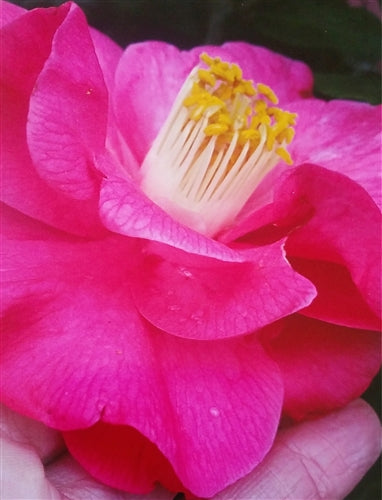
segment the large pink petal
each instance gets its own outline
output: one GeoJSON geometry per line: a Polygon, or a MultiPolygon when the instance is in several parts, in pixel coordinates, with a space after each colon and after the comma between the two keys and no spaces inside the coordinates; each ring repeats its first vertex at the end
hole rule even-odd
{"type": "Polygon", "coordinates": [[[287,177],[276,195],[281,208],[292,192],[292,200],[308,203],[314,209],[314,214],[307,223],[302,225],[290,234],[286,244],[287,254],[305,258],[324,260],[342,264],[349,270],[351,277],[368,305],[379,316],[381,312],[381,262],[380,258],[381,240],[381,213],[364,189],[344,175],[314,166],[304,166],[295,169],[287,177]]]}
{"type": "Polygon", "coordinates": [[[0,0],[0,28],[13,21],[22,15],[27,11],[23,8],[6,1],[0,0]]]}
{"type": "MultiPolygon", "coordinates": [[[[2,243],[8,257],[4,262],[3,290],[7,300],[3,317],[2,352],[2,399],[8,406],[58,429],[71,430],[92,426],[100,420],[109,424],[132,426],[155,445],[169,461],[185,487],[202,496],[209,496],[249,471],[261,460],[271,445],[277,428],[282,398],[282,384],[277,367],[264,353],[255,336],[244,337],[210,343],[177,338],[151,327],[137,314],[130,298],[129,272],[134,263],[135,247],[117,235],[99,242],[87,242],[55,233],[43,241],[37,238],[48,229],[29,224],[25,217],[15,214],[8,232],[13,238],[2,243]],[[23,234],[24,225],[28,225],[27,235],[23,234]]],[[[77,451],[91,470],[97,470],[100,478],[119,487],[130,487],[133,478],[126,473],[116,478],[110,471],[107,460],[101,465],[90,448],[77,451]]],[[[146,492],[157,478],[153,469],[151,477],[136,478],[135,488],[146,492]]]]}
{"type": "MultiPolygon", "coordinates": [[[[286,248],[287,256],[330,262],[346,267],[350,273],[351,279],[361,294],[363,299],[376,314],[380,315],[380,275],[381,215],[377,207],[365,190],[358,184],[342,174],[312,165],[303,165],[292,169],[281,175],[274,187],[274,202],[259,209],[238,222],[237,226],[225,234],[224,241],[229,241],[235,238],[238,242],[252,245],[269,243],[287,237],[286,248]]],[[[348,281],[349,289],[342,292],[353,294],[352,283],[348,281]]],[[[352,311],[349,310],[348,326],[351,326],[352,311]]],[[[322,309],[322,319],[329,319],[322,309]]]]}
{"type": "Polygon", "coordinates": [[[334,101],[328,102],[312,99],[294,103],[293,111],[298,113],[298,118],[295,137],[289,149],[296,164],[307,162],[316,164],[345,174],[365,188],[379,206],[382,207],[381,192],[381,107],[358,102],[344,101],[334,101]]]}
{"type": "Polygon", "coordinates": [[[132,180],[127,177],[123,178],[111,174],[111,167],[100,166],[100,170],[109,170],[110,176],[102,182],[100,200],[100,216],[105,226],[111,231],[128,236],[142,238],[166,244],[194,254],[203,255],[226,261],[242,261],[246,259],[242,254],[183,225],[176,221],[157,205],[147,198],[132,180]]]}
{"type": "Polygon", "coordinates": [[[230,337],[257,330],[310,304],[316,293],[314,286],[291,268],[284,255],[281,242],[272,245],[256,248],[248,253],[246,262],[238,263],[223,262],[206,257],[191,255],[162,246],[146,247],[141,261],[137,261],[135,269],[135,282],[132,291],[134,300],[140,313],[157,327],[180,337],[196,339],[214,339],[230,337]]]}
{"type": "Polygon", "coordinates": [[[73,198],[82,200],[97,199],[99,181],[93,166],[94,157],[103,151],[105,144],[108,107],[108,97],[102,73],[83,13],[73,5],[67,15],[66,20],[57,28],[52,41],[52,49],[37,80],[31,96],[28,116],[27,137],[29,149],[35,166],[39,174],[49,185],[73,198]]]}
{"type": "MultiPolygon", "coordinates": [[[[109,390],[110,404],[105,406],[102,418],[103,422],[131,424],[155,443],[170,462],[183,485],[197,495],[208,497],[251,470],[262,458],[271,445],[277,426],[282,394],[282,387],[276,366],[269,362],[255,340],[250,338],[227,342],[219,342],[209,345],[203,342],[190,342],[161,334],[151,335],[150,348],[139,354],[139,368],[135,368],[136,376],[131,375],[130,362],[123,362],[123,372],[117,375],[119,388],[123,393],[123,399],[114,394],[114,382],[109,390]],[[123,407],[119,409],[119,417],[114,407],[118,400],[123,407]]],[[[94,474],[108,484],[118,488],[142,492],[149,491],[159,478],[169,487],[169,470],[152,445],[128,428],[117,439],[115,428],[97,423],[92,429],[66,434],[67,442],[74,456],[94,474]],[[123,462],[117,465],[113,458],[113,450],[123,446],[123,462]],[[143,467],[154,460],[159,466],[148,470],[143,467]],[[101,431],[105,432],[102,440],[89,440],[101,431]],[[111,457],[102,455],[102,450],[107,450],[111,457]],[[123,467],[126,460],[133,468],[123,467]]]]}
{"type": "MultiPolygon", "coordinates": [[[[131,369],[125,362],[123,380],[119,379],[119,389],[123,388],[123,399],[110,395],[110,402],[118,399],[123,407],[119,409],[120,415],[116,416],[111,404],[106,406],[103,412],[103,421],[114,423],[124,423],[132,425],[155,443],[171,463],[177,475],[186,488],[203,497],[209,496],[246,473],[260,461],[271,445],[277,427],[282,395],[282,387],[276,366],[269,362],[255,340],[250,338],[227,342],[219,342],[209,345],[203,342],[191,342],[161,334],[151,335],[150,342],[136,359],[140,359],[137,375],[131,376],[131,369]]],[[[108,463],[94,460],[94,449],[84,447],[79,431],[77,441],[68,441],[72,452],[109,484],[122,489],[130,489],[133,482],[135,491],[149,491],[161,471],[154,469],[145,472],[145,477],[138,477],[133,473],[152,457],[152,452],[144,440],[125,440],[125,453],[132,458],[138,453],[133,447],[134,442],[140,445],[142,462],[135,463],[133,470],[111,470],[108,463]]],[[[113,432],[113,428],[106,428],[105,440],[113,432]]]]}
{"type": "Polygon", "coordinates": [[[65,195],[48,186],[38,175],[31,161],[26,142],[26,128],[29,99],[37,78],[50,54],[53,38],[59,26],[68,22],[70,5],[67,4],[56,9],[39,9],[26,13],[5,27],[1,32],[3,49],[1,53],[2,62],[1,91],[4,95],[2,112],[5,126],[1,130],[2,156],[2,184],[1,196],[3,201],[29,215],[59,228],[78,234],[97,234],[101,228],[95,203],[86,202],[70,199],[65,195]]]}
{"type": "Polygon", "coordinates": [[[347,269],[337,264],[318,260],[313,260],[298,258],[290,258],[293,268],[314,283],[317,289],[317,296],[308,307],[299,312],[309,317],[318,318],[324,321],[350,327],[379,331],[381,326],[381,321],[371,310],[367,305],[359,291],[354,284],[347,269]]]}
{"type": "Polygon", "coordinates": [[[285,389],[284,411],[294,418],[299,419],[318,413],[341,407],[362,394],[366,389],[377,372],[380,365],[380,333],[354,329],[334,325],[301,316],[296,315],[286,320],[282,333],[277,336],[268,338],[265,342],[267,352],[277,363],[282,371],[285,389]]]}
{"type": "Polygon", "coordinates": [[[301,97],[301,94],[311,93],[312,79],[310,70],[301,63],[293,61],[260,47],[254,47],[244,43],[234,42],[225,44],[221,47],[211,46],[197,47],[189,52],[181,51],[169,44],[158,42],[145,42],[128,46],[121,59],[116,76],[116,91],[114,104],[119,126],[123,135],[135,154],[138,162],[142,161],[171,108],[174,99],[192,68],[199,63],[199,55],[206,50],[213,56],[220,56],[226,60],[239,63],[243,68],[245,78],[272,85],[283,102],[301,97]]]}
{"type": "Polygon", "coordinates": [[[114,108],[120,130],[126,141],[134,152],[137,160],[141,163],[164,121],[183,82],[197,61],[197,56],[190,57],[187,52],[182,52],[174,46],[161,42],[145,42],[128,46],[121,59],[116,74],[116,91],[114,95],[114,108]]]}

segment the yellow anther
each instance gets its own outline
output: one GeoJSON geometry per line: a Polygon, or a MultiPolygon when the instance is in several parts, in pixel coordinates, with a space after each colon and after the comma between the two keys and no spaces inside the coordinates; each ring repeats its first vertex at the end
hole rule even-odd
{"type": "Polygon", "coordinates": [[[273,125],[272,129],[275,136],[276,137],[284,131],[288,127],[288,123],[281,118],[280,120],[275,123],[275,125],[273,125]]]}
{"type": "Polygon", "coordinates": [[[199,121],[203,115],[204,109],[202,106],[199,106],[197,109],[193,110],[191,114],[190,115],[190,119],[194,121],[199,121]]]}
{"type": "Polygon", "coordinates": [[[220,135],[228,131],[229,127],[229,125],[228,124],[220,123],[213,123],[209,125],[203,130],[206,136],[220,135]]]}
{"type": "Polygon", "coordinates": [[[250,127],[254,129],[257,129],[260,124],[262,123],[261,121],[261,117],[258,115],[254,115],[251,120],[250,127]]]}
{"type": "Polygon", "coordinates": [[[198,72],[198,76],[201,82],[203,82],[213,87],[215,86],[216,80],[215,76],[208,70],[204,69],[199,69],[198,72]]]}
{"type": "Polygon", "coordinates": [[[242,81],[242,71],[240,67],[236,64],[232,64],[231,67],[232,72],[236,80],[240,81],[241,79],[242,81]]]}
{"type": "Polygon", "coordinates": [[[268,100],[272,102],[274,104],[278,104],[278,98],[270,87],[264,84],[260,83],[258,85],[257,83],[257,88],[258,92],[268,98],[268,100]]]}
{"type": "Polygon", "coordinates": [[[260,123],[263,124],[270,126],[271,124],[271,120],[270,116],[266,115],[267,114],[263,114],[259,116],[260,123]]]}
{"type": "Polygon", "coordinates": [[[293,163],[292,159],[289,153],[285,148],[280,147],[275,150],[276,154],[282,158],[287,164],[292,165],[293,163]]]}
{"type": "Polygon", "coordinates": [[[205,137],[217,136],[216,148],[225,148],[238,132],[238,147],[243,147],[249,140],[251,152],[260,144],[261,135],[266,132],[265,148],[269,151],[273,151],[280,146],[283,152],[278,155],[284,159],[287,153],[282,146],[291,142],[293,138],[296,115],[274,106],[278,101],[277,97],[269,86],[261,83],[254,85],[252,81],[242,79],[242,69],[237,65],[224,62],[218,57],[211,57],[205,53],[199,57],[207,66],[207,68],[199,68],[191,90],[182,103],[189,111],[189,118],[195,122],[204,117],[208,118],[204,131],[205,137]],[[260,133],[260,128],[265,125],[265,129],[260,133]]]}
{"type": "Polygon", "coordinates": [[[256,113],[261,113],[266,111],[267,109],[267,105],[265,101],[261,99],[258,99],[254,104],[254,109],[256,113]]]}
{"type": "Polygon", "coordinates": [[[254,87],[253,82],[249,80],[243,80],[242,82],[244,86],[244,91],[243,93],[248,96],[252,96],[256,95],[256,91],[254,87]]]}
{"type": "Polygon", "coordinates": [[[280,118],[283,112],[280,108],[274,107],[270,107],[267,109],[267,113],[271,116],[274,116],[276,120],[280,118]]]}
{"type": "Polygon", "coordinates": [[[268,124],[267,126],[267,131],[266,148],[269,152],[270,151],[273,149],[275,141],[275,135],[273,130],[268,124]]]}
{"type": "Polygon", "coordinates": [[[231,86],[227,84],[223,83],[218,87],[220,88],[216,89],[215,94],[216,96],[225,101],[231,99],[233,91],[232,86],[231,86]]]}
{"type": "Polygon", "coordinates": [[[249,140],[252,141],[259,141],[261,136],[259,131],[258,130],[250,129],[245,129],[247,130],[242,130],[240,133],[240,138],[244,140],[245,141],[249,140]]]}
{"type": "Polygon", "coordinates": [[[204,53],[200,57],[202,64],[192,71],[181,89],[167,118],[142,165],[142,188],[145,193],[177,219],[179,215],[179,221],[212,238],[232,223],[241,209],[268,172],[281,161],[292,164],[292,159],[286,148],[293,138],[296,115],[277,107],[278,100],[271,88],[264,84],[255,84],[251,81],[243,79],[240,67],[204,53]]]}
{"type": "Polygon", "coordinates": [[[233,89],[233,93],[236,94],[242,94],[250,97],[254,96],[256,92],[251,81],[242,80],[235,84],[235,85],[233,89]]]}
{"type": "Polygon", "coordinates": [[[214,63],[211,67],[211,71],[214,75],[222,80],[227,82],[232,83],[235,81],[235,76],[234,72],[227,63],[224,63],[220,62],[218,63],[214,63]]]}
{"type": "Polygon", "coordinates": [[[212,63],[213,65],[214,59],[206,53],[202,53],[200,56],[200,60],[204,62],[209,66],[211,66],[212,63]]]}
{"type": "Polygon", "coordinates": [[[282,113],[285,119],[288,123],[290,125],[294,125],[296,124],[297,114],[295,113],[291,113],[287,111],[282,111],[282,113]]]}
{"type": "Polygon", "coordinates": [[[232,125],[232,120],[228,114],[222,110],[215,121],[217,123],[229,125],[232,125]]]}
{"type": "Polygon", "coordinates": [[[295,130],[291,127],[290,127],[285,130],[285,139],[288,145],[289,144],[292,142],[292,141],[295,135],[295,130]]]}
{"type": "Polygon", "coordinates": [[[288,144],[290,144],[291,143],[293,139],[295,134],[295,130],[293,128],[289,127],[285,129],[277,136],[278,142],[282,143],[284,141],[288,144]]]}

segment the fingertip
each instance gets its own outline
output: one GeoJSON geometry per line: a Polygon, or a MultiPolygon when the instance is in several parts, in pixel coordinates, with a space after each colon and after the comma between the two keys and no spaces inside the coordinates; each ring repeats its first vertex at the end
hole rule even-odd
{"type": "Polygon", "coordinates": [[[317,419],[305,422],[280,432],[270,452],[261,464],[251,473],[216,496],[215,500],[230,498],[236,499],[249,498],[277,498],[278,500],[294,498],[319,498],[324,499],[343,498],[352,490],[378,458],[381,448],[381,428],[379,420],[375,412],[365,401],[357,400],[342,409],[317,419]]]}

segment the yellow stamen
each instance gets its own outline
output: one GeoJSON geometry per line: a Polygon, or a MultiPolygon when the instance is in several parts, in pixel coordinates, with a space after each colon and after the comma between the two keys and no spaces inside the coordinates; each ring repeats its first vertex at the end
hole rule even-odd
{"type": "Polygon", "coordinates": [[[198,67],[193,70],[179,93],[168,118],[145,159],[142,168],[142,187],[146,194],[181,221],[207,235],[215,235],[224,227],[230,224],[267,173],[281,160],[292,165],[292,159],[285,146],[293,140],[296,115],[277,107],[278,98],[269,86],[243,79],[240,67],[204,53],[199,57],[206,67],[198,67]]]}
{"type": "Polygon", "coordinates": [[[209,125],[204,129],[204,132],[206,136],[219,135],[224,133],[228,131],[229,126],[227,124],[221,123],[213,123],[209,125]]]}
{"type": "Polygon", "coordinates": [[[274,104],[278,104],[278,98],[270,87],[261,83],[260,82],[257,86],[258,92],[263,95],[271,102],[274,104]]]}
{"type": "Polygon", "coordinates": [[[287,164],[292,165],[293,163],[293,162],[289,153],[285,148],[280,147],[275,150],[276,154],[280,156],[287,164]]]}

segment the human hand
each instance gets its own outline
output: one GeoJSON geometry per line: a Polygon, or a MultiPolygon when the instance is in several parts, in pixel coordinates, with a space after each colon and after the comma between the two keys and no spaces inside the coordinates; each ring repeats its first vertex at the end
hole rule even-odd
{"type": "MultiPolygon", "coordinates": [[[[261,464],[251,473],[217,495],[214,500],[243,499],[287,499],[300,500],[321,498],[326,500],[342,498],[351,491],[378,457],[380,450],[380,424],[373,410],[363,400],[357,400],[343,409],[313,421],[306,422],[280,431],[272,449],[261,464]]],[[[111,489],[92,478],[67,454],[59,433],[3,407],[1,413],[1,485],[0,496],[4,500],[170,500],[175,496],[159,487],[149,495],[143,496],[130,494],[111,489]]]]}

